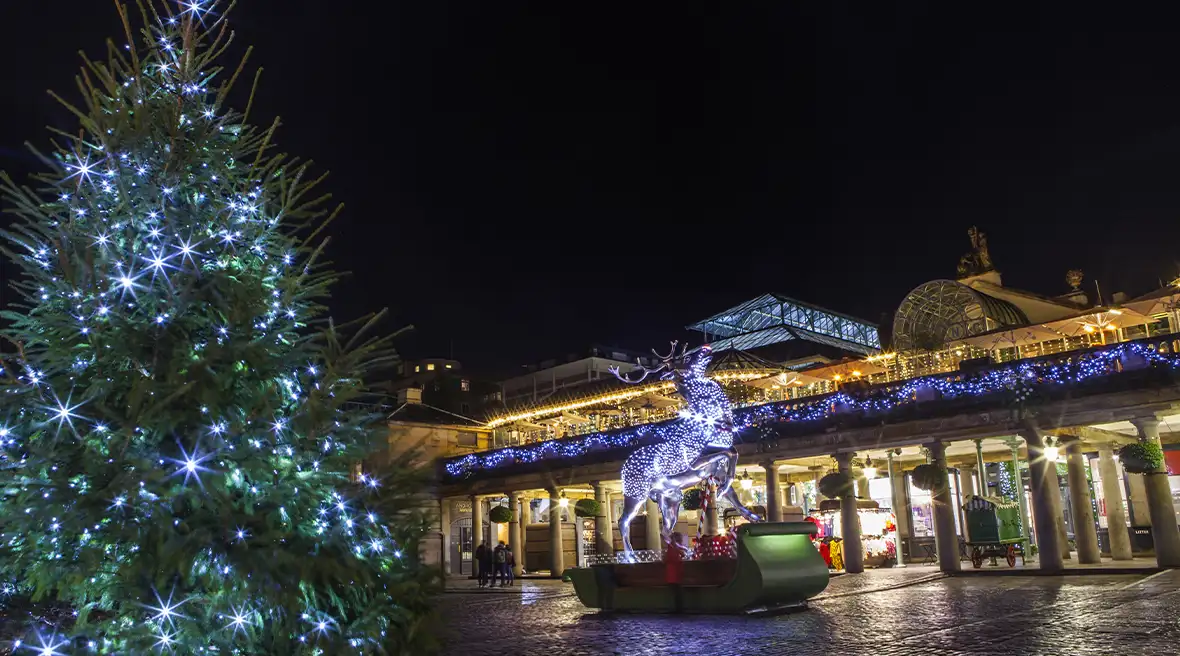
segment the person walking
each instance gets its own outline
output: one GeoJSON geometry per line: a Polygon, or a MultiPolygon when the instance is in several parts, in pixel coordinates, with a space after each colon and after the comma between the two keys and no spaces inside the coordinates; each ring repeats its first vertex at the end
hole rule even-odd
{"type": "Polygon", "coordinates": [[[492,587],[495,587],[497,575],[499,577],[500,583],[500,587],[504,587],[508,584],[504,570],[507,559],[506,552],[507,550],[504,542],[500,541],[493,551],[492,587]]]}
{"type": "Polygon", "coordinates": [[[508,586],[514,586],[514,580],[515,576],[514,572],[515,566],[515,558],[511,549],[505,548],[506,560],[504,570],[504,574],[508,582],[508,586]]]}

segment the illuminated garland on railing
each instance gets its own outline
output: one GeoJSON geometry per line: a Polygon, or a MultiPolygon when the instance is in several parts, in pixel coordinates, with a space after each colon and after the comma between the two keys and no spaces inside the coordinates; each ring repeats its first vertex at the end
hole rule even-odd
{"type": "MultiPolygon", "coordinates": [[[[1173,370],[1180,369],[1180,358],[1172,354],[1161,354],[1145,343],[1126,343],[1080,354],[1064,354],[1061,360],[1022,361],[976,373],[959,372],[929,376],[851,393],[841,392],[807,401],[782,401],[735,410],[735,421],[739,429],[775,423],[816,421],[843,414],[871,415],[885,413],[926,400],[968,398],[1011,392],[1014,400],[1026,398],[1031,390],[1078,383],[1120,372],[1119,361],[1127,368],[1166,367],[1173,370]],[[1133,358],[1143,358],[1137,367],[1130,364],[1133,358]]],[[[523,447],[512,447],[446,460],[445,467],[447,476],[464,479],[478,471],[555,459],[577,458],[592,452],[634,447],[646,442],[658,441],[682,419],[655,424],[649,424],[617,432],[597,433],[577,438],[549,441],[523,447]]]]}

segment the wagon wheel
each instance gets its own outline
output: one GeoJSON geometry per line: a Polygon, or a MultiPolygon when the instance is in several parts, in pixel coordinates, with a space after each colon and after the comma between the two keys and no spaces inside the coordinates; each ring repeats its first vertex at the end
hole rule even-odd
{"type": "Polygon", "coordinates": [[[978,569],[982,567],[984,557],[981,548],[977,546],[973,546],[971,554],[971,561],[974,568],[978,569]]]}
{"type": "Polygon", "coordinates": [[[1006,553],[1006,558],[1007,562],[1010,567],[1015,567],[1017,553],[1015,545],[1009,544],[1006,553]]]}

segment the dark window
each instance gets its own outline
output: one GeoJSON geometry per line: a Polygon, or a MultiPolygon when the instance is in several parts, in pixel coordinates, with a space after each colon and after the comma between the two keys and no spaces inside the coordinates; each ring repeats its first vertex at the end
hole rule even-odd
{"type": "Polygon", "coordinates": [[[459,432],[457,438],[458,446],[469,447],[476,447],[478,444],[478,436],[476,433],[466,432],[459,432]]]}

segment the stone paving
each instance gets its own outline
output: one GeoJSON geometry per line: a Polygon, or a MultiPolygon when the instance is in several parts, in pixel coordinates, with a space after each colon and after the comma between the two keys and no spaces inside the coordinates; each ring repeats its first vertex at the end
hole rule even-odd
{"type": "Polygon", "coordinates": [[[711,655],[786,654],[956,655],[961,654],[1115,654],[1126,655],[1176,653],[1180,635],[1180,570],[1150,575],[1045,577],[1026,576],[946,578],[931,567],[906,567],[836,577],[807,612],[771,617],[605,615],[586,609],[576,600],[569,585],[554,581],[527,581],[504,592],[454,588],[439,601],[448,626],[447,654],[466,656],[519,655],[565,656],[707,654],[711,655]]]}

